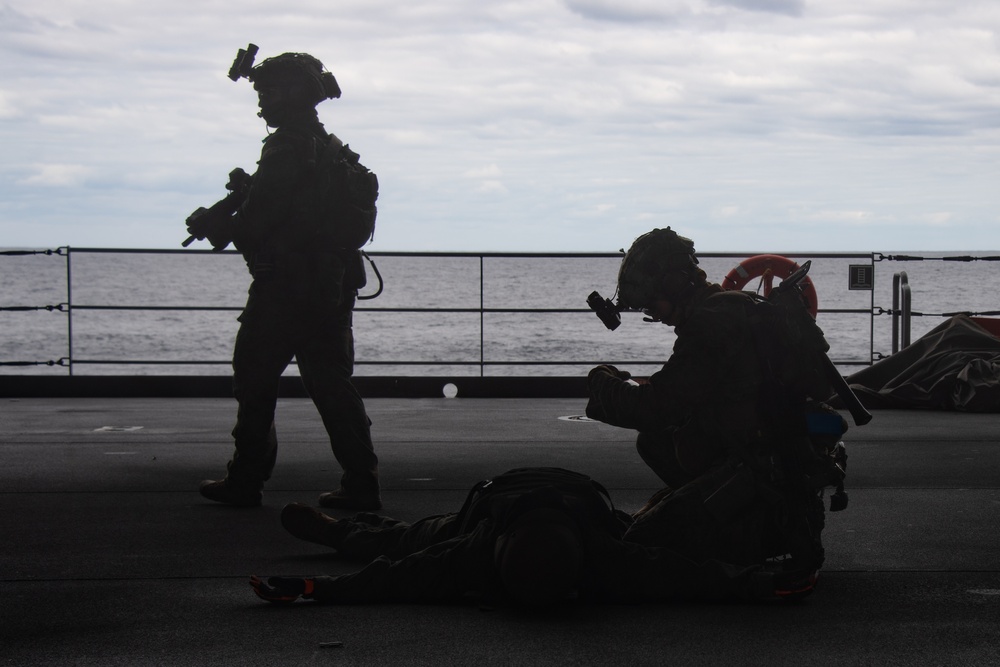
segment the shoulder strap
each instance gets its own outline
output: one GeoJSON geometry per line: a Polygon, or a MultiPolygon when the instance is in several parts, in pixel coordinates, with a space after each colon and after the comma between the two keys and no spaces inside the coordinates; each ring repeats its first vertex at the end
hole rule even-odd
{"type": "Polygon", "coordinates": [[[613,512],[617,511],[612,500],[610,495],[606,488],[600,483],[598,481],[591,479],[590,482],[593,486],[598,492],[607,502],[610,510],[613,512]]]}
{"type": "Polygon", "coordinates": [[[326,148],[332,150],[335,154],[339,152],[345,145],[337,136],[329,132],[327,141],[326,148]]]}

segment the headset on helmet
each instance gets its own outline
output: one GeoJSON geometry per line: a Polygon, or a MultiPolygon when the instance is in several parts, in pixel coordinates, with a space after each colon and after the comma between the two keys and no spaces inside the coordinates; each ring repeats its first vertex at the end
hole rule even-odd
{"type": "Polygon", "coordinates": [[[246,78],[255,84],[264,85],[292,85],[303,82],[310,90],[314,104],[326,99],[333,99],[341,97],[341,90],[333,74],[325,69],[321,61],[306,53],[285,53],[265,60],[255,67],[254,60],[259,48],[251,42],[246,49],[240,49],[229,71],[229,78],[236,82],[239,78],[246,78]]]}

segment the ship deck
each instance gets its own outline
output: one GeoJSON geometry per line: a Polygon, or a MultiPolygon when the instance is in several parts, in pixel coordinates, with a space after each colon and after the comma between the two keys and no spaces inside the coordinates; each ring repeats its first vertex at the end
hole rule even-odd
{"type": "MultiPolygon", "coordinates": [[[[271,606],[255,597],[246,582],[249,575],[340,573],[357,568],[283,532],[278,513],[288,501],[315,502],[318,492],[333,489],[339,476],[319,419],[307,398],[283,398],[278,410],[279,459],[261,508],[239,509],[212,504],[197,494],[199,480],[220,475],[231,452],[230,430],[236,409],[231,398],[4,398],[0,419],[0,519],[2,530],[0,585],[0,663],[11,665],[565,664],[812,665],[1000,664],[1000,415],[878,410],[871,424],[848,432],[850,507],[829,516],[824,537],[828,559],[815,594],[798,604],[718,604],[574,605],[543,614],[460,605],[271,606]]],[[[382,471],[384,514],[407,520],[458,509],[472,483],[515,466],[554,465],[582,471],[603,482],[620,508],[634,511],[659,485],[635,453],[631,432],[573,418],[585,408],[581,399],[375,398],[367,400],[382,471]]]]}

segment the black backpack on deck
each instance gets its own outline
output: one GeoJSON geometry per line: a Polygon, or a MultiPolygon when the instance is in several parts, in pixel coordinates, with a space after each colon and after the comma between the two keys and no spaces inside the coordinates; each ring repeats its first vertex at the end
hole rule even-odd
{"type": "Polygon", "coordinates": [[[525,511],[542,507],[553,507],[564,510],[581,522],[601,529],[619,539],[632,521],[628,515],[614,508],[609,493],[601,484],[584,474],[556,467],[525,467],[511,470],[493,478],[479,482],[470,491],[458,517],[459,532],[471,531],[484,518],[506,523],[525,511]]]}

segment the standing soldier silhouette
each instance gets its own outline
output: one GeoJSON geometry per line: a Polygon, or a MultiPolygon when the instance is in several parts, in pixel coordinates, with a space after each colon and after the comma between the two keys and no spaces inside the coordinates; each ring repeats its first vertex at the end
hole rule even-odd
{"type": "MultiPolygon", "coordinates": [[[[248,77],[258,94],[260,115],[274,132],[265,139],[257,169],[242,189],[245,194],[237,209],[222,212],[200,209],[188,219],[188,230],[195,239],[207,238],[217,251],[232,242],[243,255],[253,279],[240,321],[233,357],[233,386],[239,409],[233,435],[236,448],[223,479],[203,481],[199,492],[210,500],[237,506],[258,506],[276,461],[277,441],[274,422],[280,376],[295,357],[303,382],[325,425],[334,455],[344,471],[338,489],[319,495],[321,507],[372,510],[381,508],[378,465],[365,406],[351,380],[354,365],[353,310],[359,289],[366,282],[360,243],[344,242],[341,222],[323,206],[322,179],[317,177],[317,165],[322,163],[324,151],[358,157],[322,126],[315,107],[325,99],[340,98],[341,91],[334,77],[317,59],[305,53],[284,53],[253,66],[254,46],[240,51],[229,78],[248,77]]],[[[368,215],[373,226],[377,180],[369,173],[376,189],[368,215]]]]}

